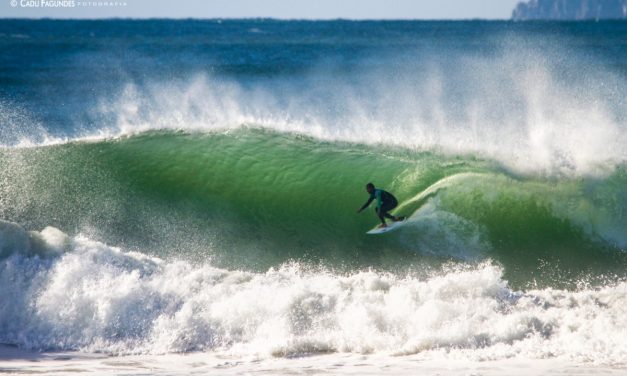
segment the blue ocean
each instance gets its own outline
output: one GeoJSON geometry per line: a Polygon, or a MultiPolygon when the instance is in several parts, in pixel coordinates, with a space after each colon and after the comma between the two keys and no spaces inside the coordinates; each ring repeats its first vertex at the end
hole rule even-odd
{"type": "MultiPolygon", "coordinates": [[[[408,374],[412,372],[450,374],[536,374],[581,372],[619,374],[627,368],[627,29],[626,21],[576,22],[446,21],[114,20],[4,20],[0,20],[0,341],[4,349],[51,361],[45,372],[75,372],[50,360],[60,353],[92,371],[167,374],[196,371],[217,374],[261,373],[408,374]],[[355,214],[368,197],[363,187],[368,181],[394,194],[400,203],[393,213],[409,217],[407,223],[385,235],[366,235],[379,222],[372,207],[355,214]]],[[[0,372],[35,372],[34,363],[0,362],[0,372]]]]}

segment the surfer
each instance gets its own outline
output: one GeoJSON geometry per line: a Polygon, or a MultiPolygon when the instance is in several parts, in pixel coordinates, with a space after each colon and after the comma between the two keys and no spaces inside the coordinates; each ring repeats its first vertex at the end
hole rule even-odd
{"type": "Polygon", "coordinates": [[[367,201],[356,213],[359,213],[369,206],[376,198],[377,204],[375,210],[382,223],[379,227],[383,228],[387,227],[385,219],[386,218],[396,221],[400,221],[404,219],[403,217],[396,217],[389,214],[388,212],[395,208],[398,204],[397,199],[390,193],[384,190],[375,188],[374,183],[368,183],[366,186],[366,191],[371,195],[367,201]]]}

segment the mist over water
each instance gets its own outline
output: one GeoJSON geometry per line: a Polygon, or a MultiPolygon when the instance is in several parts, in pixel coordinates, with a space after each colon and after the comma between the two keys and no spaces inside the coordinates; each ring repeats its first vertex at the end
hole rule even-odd
{"type": "Polygon", "coordinates": [[[501,36],[488,56],[478,56],[455,50],[430,54],[408,51],[399,57],[383,51],[375,67],[358,67],[356,73],[348,72],[338,75],[334,68],[324,65],[311,67],[298,81],[281,77],[244,83],[206,73],[200,73],[181,80],[127,83],[113,99],[100,101],[98,115],[111,120],[110,134],[125,134],[157,129],[173,129],[197,131],[211,131],[237,128],[244,125],[305,134],[322,140],[391,145],[417,150],[435,150],[449,154],[473,154],[496,160],[515,172],[555,175],[605,174],[625,159],[624,105],[625,95],[624,80],[616,72],[598,71],[597,67],[584,64],[563,64],[566,59],[582,59],[577,53],[562,49],[556,44],[549,55],[514,36],[512,41],[501,36]]]}
{"type": "Polygon", "coordinates": [[[65,349],[122,354],[206,351],[236,356],[285,357],[334,352],[405,354],[421,353],[475,360],[552,357],[617,366],[627,362],[624,313],[627,247],[625,212],[627,197],[625,23],[545,24],[415,22],[141,21],[4,21],[0,22],[0,45],[11,53],[0,57],[0,280],[2,284],[0,315],[0,341],[34,349],[65,349]],[[386,236],[369,237],[364,233],[377,222],[371,209],[357,216],[354,211],[368,198],[362,188],[369,180],[395,194],[409,222],[386,236]],[[12,38],[18,30],[28,38],[12,38]],[[106,48],[121,40],[120,49],[106,48]]]}

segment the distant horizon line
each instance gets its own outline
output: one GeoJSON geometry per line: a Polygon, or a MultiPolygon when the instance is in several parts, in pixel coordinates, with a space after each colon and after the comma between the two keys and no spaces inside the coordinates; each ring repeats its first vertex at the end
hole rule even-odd
{"type": "Polygon", "coordinates": [[[339,17],[337,18],[288,18],[266,17],[218,17],[210,18],[188,17],[114,17],[80,18],[48,17],[0,17],[0,20],[29,20],[33,21],[40,20],[67,21],[98,21],[117,20],[140,21],[160,20],[175,21],[183,21],[187,20],[192,21],[278,21],[287,22],[291,21],[298,22],[335,22],[339,21],[352,22],[413,22],[417,21],[424,22],[469,22],[473,21],[492,22],[513,22],[517,23],[524,22],[580,22],[625,21],[621,19],[583,19],[579,20],[573,19],[542,19],[516,20],[512,18],[459,18],[443,19],[427,18],[423,19],[419,18],[359,18],[355,19],[339,17]]]}
{"type": "Polygon", "coordinates": [[[440,19],[434,18],[349,18],[340,17],[332,18],[292,18],[270,17],[181,17],[96,17],[92,18],[88,17],[79,17],[75,18],[69,17],[0,17],[0,19],[23,19],[38,20],[42,19],[55,20],[106,20],[115,19],[138,20],[217,20],[265,20],[288,21],[467,21],[474,20],[497,21],[502,21],[513,20],[510,18],[454,18],[448,19],[444,18],[440,19]]]}

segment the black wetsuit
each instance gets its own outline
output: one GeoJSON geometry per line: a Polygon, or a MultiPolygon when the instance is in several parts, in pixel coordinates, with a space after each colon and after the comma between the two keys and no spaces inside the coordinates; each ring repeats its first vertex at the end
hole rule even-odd
{"type": "Polygon", "coordinates": [[[381,221],[381,222],[385,224],[385,217],[396,221],[396,218],[388,213],[398,205],[397,199],[390,193],[384,190],[380,189],[375,189],[370,196],[368,200],[362,207],[360,211],[366,208],[377,198],[377,205],[375,209],[381,221]]]}

